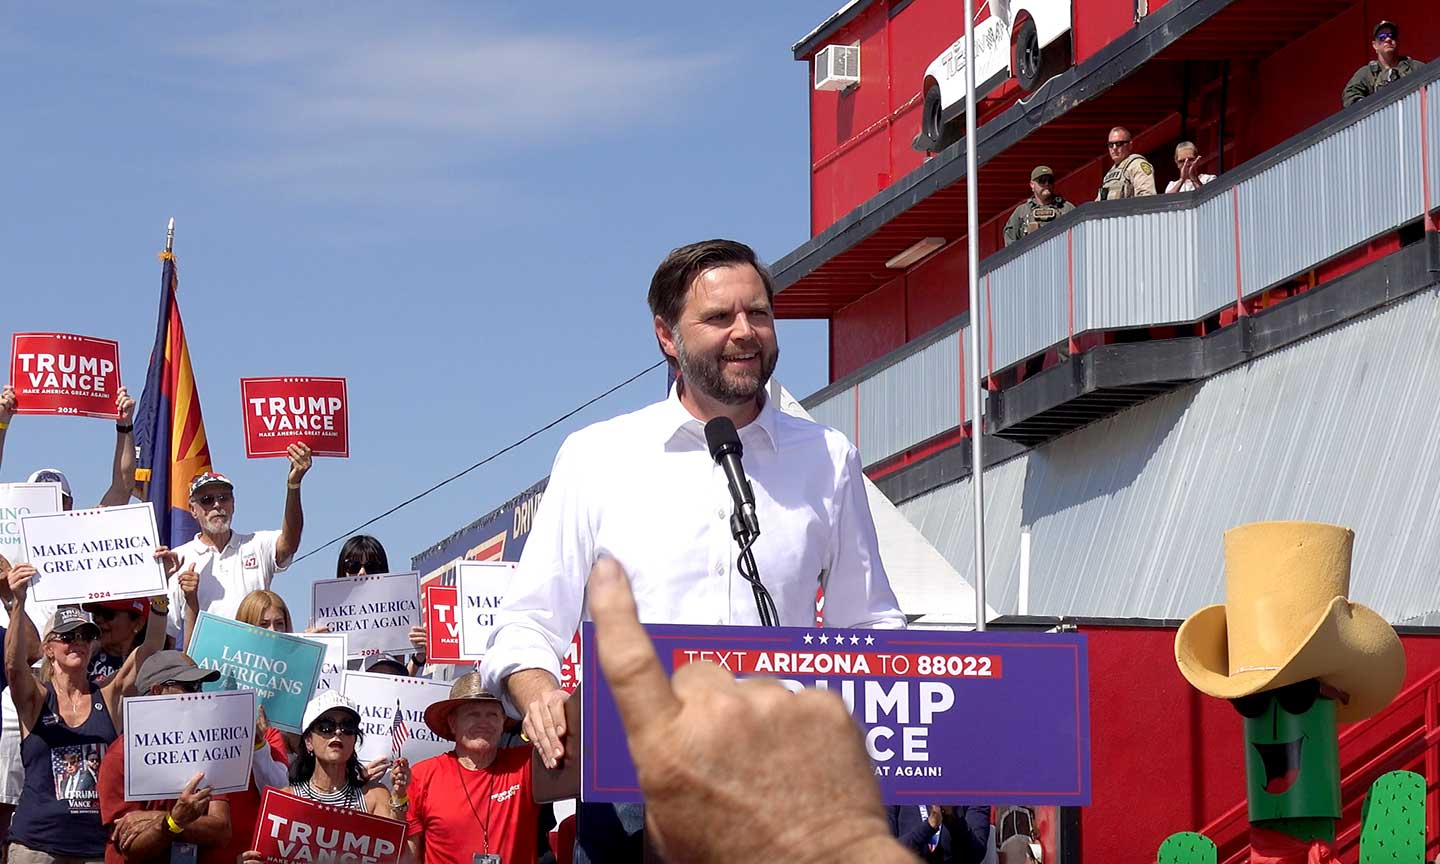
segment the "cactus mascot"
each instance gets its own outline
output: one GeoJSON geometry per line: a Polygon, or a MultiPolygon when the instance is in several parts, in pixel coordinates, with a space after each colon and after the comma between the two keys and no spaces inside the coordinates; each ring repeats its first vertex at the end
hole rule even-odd
{"type": "MultiPolygon", "coordinates": [[[[1225,603],[1198,610],[1181,625],[1175,641],[1176,661],[1183,675],[1199,692],[1230,701],[1243,718],[1252,864],[1315,864],[1336,860],[1332,848],[1341,811],[1337,723],[1358,721],[1381,711],[1398,693],[1405,675],[1405,654],[1395,630],[1376,612],[1348,599],[1353,531],[1336,526],[1299,522],[1272,522],[1243,525],[1225,533],[1225,603]]],[[[1365,802],[1361,846],[1361,864],[1421,864],[1424,850],[1423,779],[1408,772],[1393,772],[1377,780],[1365,802]]],[[[1202,835],[1186,832],[1169,837],[1158,851],[1158,864],[1214,864],[1216,846],[1202,835]]]]}

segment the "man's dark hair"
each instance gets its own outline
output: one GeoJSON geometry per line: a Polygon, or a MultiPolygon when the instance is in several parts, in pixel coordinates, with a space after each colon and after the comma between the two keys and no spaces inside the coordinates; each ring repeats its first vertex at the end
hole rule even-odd
{"type": "Polygon", "coordinates": [[[714,267],[732,265],[749,265],[755,268],[763,281],[768,299],[773,301],[774,289],[772,276],[750,247],[740,242],[722,239],[713,239],[690,244],[672,250],[661,263],[652,278],[648,296],[648,304],[653,315],[657,316],[672,330],[677,324],[692,281],[700,274],[714,267]]]}

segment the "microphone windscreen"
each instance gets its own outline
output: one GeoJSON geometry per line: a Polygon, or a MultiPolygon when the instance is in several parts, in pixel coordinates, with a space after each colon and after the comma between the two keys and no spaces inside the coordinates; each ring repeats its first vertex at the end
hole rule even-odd
{"type": "Polygon", "coordinates": [[[713,459],[717,460],[726,453],[743,454],[743,450],[736,426],[732,420],[725,416],[719,416],[708,421],[705,427],[705,435],[709,451],[713,459]]]}

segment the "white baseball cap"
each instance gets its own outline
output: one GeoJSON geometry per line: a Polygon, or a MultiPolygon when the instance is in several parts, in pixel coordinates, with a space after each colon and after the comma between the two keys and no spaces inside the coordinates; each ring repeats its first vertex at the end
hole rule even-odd
{"type": "Polygon", "coordinates": [[[63,495],[73,499],[72,491],[66,475],[58,469],[50,468],[43,468],[32,473],[29,477],[27,483],[39,483],[46,482],[59,484],[63,495]]]}
{"type": "Polygon", "coordinates": [[[311,725],[320,717],[327,712],[334,709],[342,709],[353,713],[357,724],[361,719],[358,703],[335,690],[323,690],[308,702],[303,716],[302,729],[308,731],[311,725]]]}

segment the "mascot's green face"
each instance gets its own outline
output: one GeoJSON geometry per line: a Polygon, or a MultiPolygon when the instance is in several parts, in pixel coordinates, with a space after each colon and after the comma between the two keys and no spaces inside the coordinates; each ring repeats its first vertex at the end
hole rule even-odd
{"type": "Polygon", "coordinates": [[[1338,819],[1341,811],[1336,711],[1334,701],[1322,693],[1320,682],[1311,679],[1270,691],[1265,691],[1231,701],[1244,718],[1248,804],[1250,822],[1306,818],[1338,819]]]}

